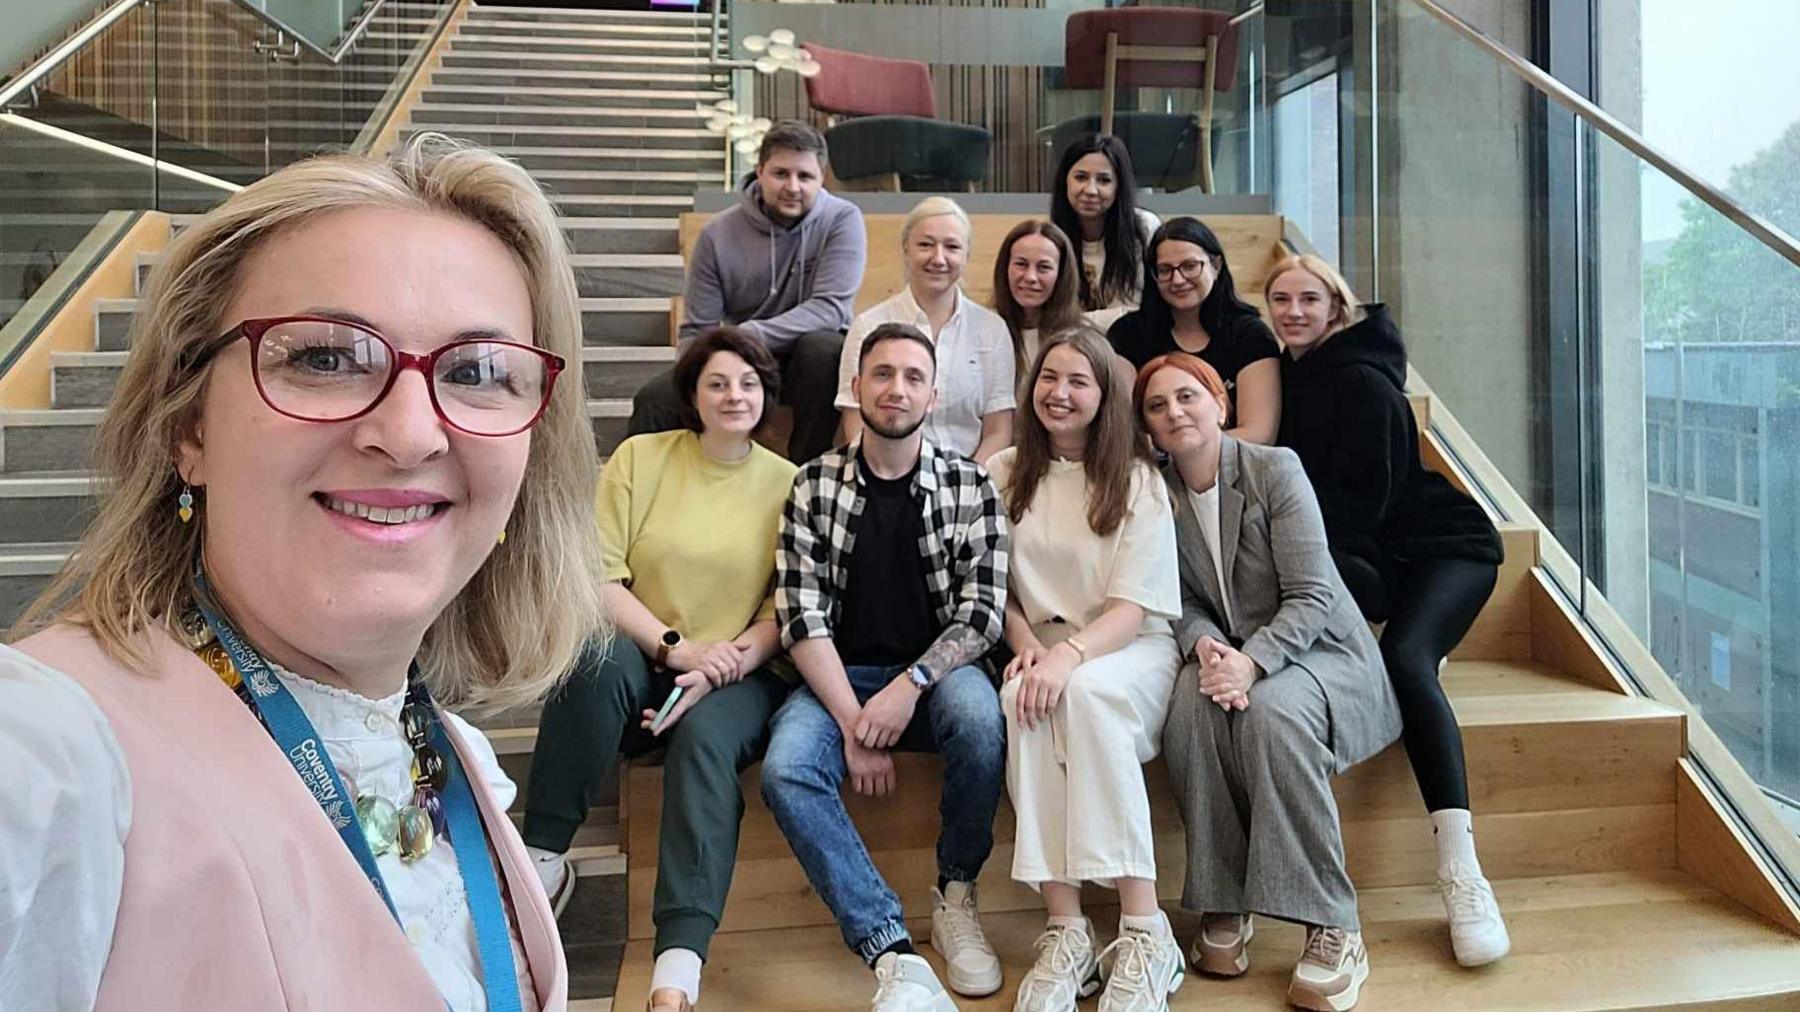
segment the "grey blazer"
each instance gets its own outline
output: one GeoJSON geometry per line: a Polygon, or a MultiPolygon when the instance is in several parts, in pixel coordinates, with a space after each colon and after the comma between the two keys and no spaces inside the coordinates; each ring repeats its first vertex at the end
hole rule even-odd
{"type": "Polygon", "coordinates": [[[1222,565],[1233,621],[1227,621],[1213,559],[1188,490],[1173,462],[1165,466],[1176,527],[1183,610],[1174,630],[1184,660],[1191,661],[1196,643],[1205,635],[1231,642],[1271,675],[1291,665],[1305,669],[1320,685],[1330,710],[1331,746],[1338,773],[1378,752],[1398,738],[1402,722],[1377,644],[1331,559],[1317,501],[1297,456],[1286,448],[1246,444],[1225,435],[1220,451],[1220,539],[1224,546],[1222,565]]]}

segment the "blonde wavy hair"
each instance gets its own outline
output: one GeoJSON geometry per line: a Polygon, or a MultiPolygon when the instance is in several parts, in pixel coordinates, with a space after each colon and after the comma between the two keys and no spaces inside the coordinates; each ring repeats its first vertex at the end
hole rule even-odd
{"type": "Polygon", "coordinates": [[[1325,260],[1313,254],[1290,254],[1277,261],[1265,276],[1264,294],[1265,306],[1268,306],[1268,295],[1278,277],[1292,270],[1300,270],[1312,275],[1320,281],[1333,299],[1333,313],[1329,335],[1361,321],[1365,315],[1360,302],[1345,278],[1325,260]]]}
{"type": "Polygon", "coordinates": [[[144,672],[149,659],[140,636],[147,628],[171,626],[192,602],[191,569],[204,525],[179,523],[171,505],[182,487],[176,469],[178,445],[195,429],[210,368],[209,348],[228,324],[221,319],[238,291],[242,266],[254,252],[300,222],[331,211],[372,207],[423,211],[453,216],[481,226],[499,238],[518,260],[530,288],[536,344],[570,362],[531,438],[530,453],[503,550],[494,551],[428,630],[417,659],[431,692],[443,703],[487,712],[530,702],[546,694],[571,667],[586,641],[610,634],[601,598],[601,544],[592,508],[598,461],[581,375],[582,328],[575,277],[553,208],[525,170],[493,153],[434,134],[422,134],[386,161],[353,155],[323,156],[293,164],[243,189],[174,239],[153,271],[130,334],[131,353],[96,437],[94,468],[109,488],[73,557],[15,625],[15,636],[60,621],[85,626],[109,655],[133,670],[144,672]]]}

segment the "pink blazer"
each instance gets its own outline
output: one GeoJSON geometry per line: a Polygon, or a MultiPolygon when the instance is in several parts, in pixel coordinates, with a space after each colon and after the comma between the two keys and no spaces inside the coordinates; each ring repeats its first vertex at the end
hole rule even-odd
{"type": "MultiPolygon", "coordinates": [[[[125,844],[122,894],[110,953],[95,1006],[103,1012],[176,1012],[200,1008],[443,1012],[444,1002],[404,934],[284,757],[245,706],[199,659],[164,632],[145,634],[155,676],[134,675],[106,657],[84,631],[58,626],[15,645],[83,686],[108,719],[125,757],[131,780],[132,818],[125,844]]],[[[546,1012],[565,1012],[568,972],[553,916],[516,830],[482,778],[470,778],[527,958],[519,976],[546,1012]]],[[[472,769],[467,746],[450,727],[460,757],[472,769]]]]}

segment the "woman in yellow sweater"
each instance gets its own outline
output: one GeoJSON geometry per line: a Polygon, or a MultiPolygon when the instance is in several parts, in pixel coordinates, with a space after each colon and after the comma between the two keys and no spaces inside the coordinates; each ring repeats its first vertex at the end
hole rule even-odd
{"type": "Polygon", "coordinates": [[[686,348],[673,373],[690,415],[686,429],[629,437],[606,463],[599,485],[597,516],[605,547],[606,603],[619,631],[608,647],[593,647],[562,690],[545,703],[530,775],[524,836],[559,912],[575,881],[565,855],[587,809],[590,784],[614,771],[617,759],[666,746],[663,811],[653,912],[657,953],[649,1004],[651,1012],[686,1012],[698,998],[700,970],[727,896],[743,807],[737,774],[763,754],[770,717],[786,697],[790,683],[765,665],[780,650],[771,592],[778,525],[797,468],[751,438],[777,401],[778,367],[760,341],[732,327],[702,333],[686,348]],[[659,722],[658,713],[676,686],[682,695],[659,722]]]}

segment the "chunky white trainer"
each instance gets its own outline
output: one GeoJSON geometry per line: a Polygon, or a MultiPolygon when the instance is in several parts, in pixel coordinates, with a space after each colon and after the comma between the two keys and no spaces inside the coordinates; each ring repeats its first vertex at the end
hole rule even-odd
{"type": "Polygon", "coordinates": [[[1014,1004],[1014,1012],[1074,1012],[1078,1000],[1092,995],[1101,985],[1091,922],[1084,918],[1080,927],[1058,925],[1048,926],[1035,942],[1038,958],[1021,982],[1014,1004]]]}
{"type": "Polygon", "coordinates": [[[1099,1012],[1167,1012],[1169,996],[1179,990],[1185,978],[1185,966],[1178,942],[1166,930],[1162,935],[1129,927],[1101,953],[1100,962],[1106,980],[1099,1004],[1099,1012]]]}
{"type": "Polygon", "coordinates": [[[997,992],[1003,983],[1001,964],[980,926],[975,884],[951,881],[943,893],[933,890],[934,904],[930,942],[943,958],[946,966],[946,981],[952,990],[969,997],[983,997],[997,992]]]}
{"type": "Polygon", "coordinates": [[[533,860],[533,864],[552,906],[553,916],[559,918],[567,906],[573,893],[577,878],[569,864],[564,853],[554,852],[535,847],[526,847],[533,860]]]}
{"type": "Polygon", "coordinates": [[[1190,953],[1190,959],[1197,971],[1211,976],[1226,977],[1240,976],[1247,971],[1249,964],[1248,946],[1254,935],[1254,920],[1249,914],[1209,913],[1202,916],[1200,931],[1196,935],[1190,953]]]}
{"type": "Polygon", "coordinates": [[[1293,970],[1288,991],[1288,1001],[1297,1007],[1322,1012],[1345,1012],[1355,1007],[1360,990],[1369,973],[1369,960],[1360,932],[1349,932],[1341,928],[1308,926],[1302,957],[1293,970]]]}
{"type": "Polygon", "coordinates": [[[918,955],[888,952],[879,957],[875,965],[877,988],[871,1004],[871,1012],[956,1012],[957,1006],[937,979],[928,962],[918,955]]]}
{"type": "Polygon", "coordinates": [[[1439,886],[1447,910],[1453,947],[1458,962],[1465,967],[1481,966],[1504,957],[1510,950],[1510,938],[1490,884],[1482,875],[1462,875],[1440,880],[1439,886]]]}

